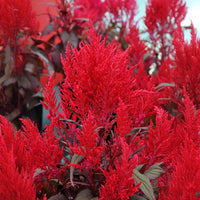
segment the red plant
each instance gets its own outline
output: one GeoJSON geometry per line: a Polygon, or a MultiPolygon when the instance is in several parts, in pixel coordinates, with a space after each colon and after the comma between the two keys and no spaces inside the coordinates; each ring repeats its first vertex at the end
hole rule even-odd
{"type": "Polygon", "coordinates": [[[75,9],[75,16],[78,18],[85,18],[88,22],[89,20],[91,21],[95,24],[96,23],[102,21],[104,15],[106,10],[105,9],[105,3],[100,0],[75,0],[73,4],[77,9],[75,9]]]}
{"type": "Polygon", "coordinates": [[[23,157],[23,151],[19,151],[19,149],[23,149],[21,140],[17,145],[17,142],[14,135],[15,134],[11,124],[7,122],[7,121],[4,117],[0,116],[0,194],[1,198],[6,199],[10,199],[23,200],[27,199],[34,200],[36,195],[35,190],[33,184],[33,177],[26,170],[25,172],[24,166],[19,165],[19,161],[18,156],[23,157]]]}
{"type": "Polygon", "coordinates": [[[136,7],[136,1],[134,0],[126,0],[128,1],[122,0],[106,0],[105,2],[106,6],[106,10],[110,13],[111,21],[111,22],[122,23],[122,26],[125,28],[124,26],[128,25],[130,23],[131,25],[134,19],[136,7]]]}
{"type": "Polygon", "coordinates": [[[40,134],[36,126],[29,120],[22,120],[23,125],[22,129],[19,133],[24,140],[25,145],[27,153],[27,158],[28,158],[33,169],[40,168],[40,169],[53,168],[58,164],[60,164],[62,158],[62,154],[63,154],[59,147],[58,142],[58,140],[56,140],[56,137],[53,131],[58,118],[53,118],[52,121],[51,125],[46,127],[46,129],[43,135],[40,134]]]}
{"type": "MultiPolygon", "coordinates": [[[[0,196],[5,199],[58,199],[62,198],[75,200],[82,199],[89,200],[93,199],[106,200],[149,199],[151,200],[180,199],[188,200],[199,199],[200,188],[198,183],[200,178],[200,150],[199,146],[200,134],[199,90],[194,87],[199,85],[198,75],[199,43],[193,28],[191,43],[185,42],[184,35],[180,29],[175,30],[185,16],[186,7],[182,0],[163,1],[149,0],[146,13],[145,21],[151,40],[151,52],[148,52],[146,43],[140,39],[139,31],[134,23],[134,19],[136,4],[135,0],[125,1],[121,0],[115,1],[88,1],[76,0],[74,4],[61,0],[57,5],[59,13],[55,18],[50,15],[50,23],[41,34],[45,35],[54,32],[48,42],[34,39],[35,47],[30,49],[37,55],[42,54],[48,60],[44,53],[53,54],[52,61],[57,59],[59,66],[64,65],[65,79],[60,88],[60,97],[58,101],[54,89],[54,73],[50,78],[48,83],[44,90],[44,100],[43,105],[49,112],[47,118],[51,121],[49,125],[40,133],[36,125],[28,119],[21,119],[22,127],[15,132],[5,118],[0,116],[0,196]],[[83,17],[92,18],[89,31],[84,33],[85,41],[79,42],[82,36],[85,23],[83,17]],[[157,65],[153,75],[149,75],[149,67],[152,63],[157,65]],[[66,52],[61,61],[56,55],[64,50],[67,45],[66,52]],[[37,47],[37,43],[45,45],[45,52],[37,47]],[[98,33],[93,29],[99,24],[98,33]],[[108,24],[104,24],[104,20],[109,17],[108,24]],[[174,48],[170,45],[174,37],[174,48]],[[58,45],[54,42],[59,38],[58,45]],[[157,53],[161,50],[161,57],[157,53]],[[114,38],[114,42],[108,42],[114,38]]],[[[3,59],[7,61],[1,65],[8,67],[12,64],[8,56],[12,47],[5,47],[3,59]]],[[[16,63],[23,61],[24,56],[16,58],[16,63]]],[[[19,44],[22,49],[27,45],[26,41],[19,44]]],[[[1,96],[3,97],[4,88],[0,88],[1,96]]],[[[2,81],[6,86],[5,75],[2,81]]],[[[6,42],[6,37],[1,42],[6,42]]]]}
{"type": "Polygon", "coordinates": [[[185,140],[180,147],[179,152],[176,157],[173,158],[173,167],[172,178],[170,182],[168,191],[166,192],[162,192],[161,195],[161,199],[166,200],[170,199],[171,200],[183,199],[184,200],[195,200],[199,199],[199,195],[200,187],[199,183],[200,177],[200,165],[199,167],[200,159],[200,148],[195,146],[197,145],[196,144],[188,138],[186,133],[184,140],[185,140]]]}
{"type": "Polygon", "coordinates": [[[100,141],[100,137],[99,133],[95,130],[97,127],[94,119],[90,112],[89,113],[87,118],[83,123],[82,131],[77,131],[76,134],[76,139],[78,140],[78,144],[75,144],[75,147],[71,147],[72,151],[76,154],[80,155],[86,158],[87,158],[82,164],[83,166],[89,170],[98,170],[101,160],[102,154],[105,148],[105,145],[103,148],[103,143],[99,142],[100,141]]]}
{"type": "Polygon", "coordinates": [[[29,0],[20,0],[22,1],[14,0],[6,0],[8,1],[1,0],[0,2],[1,6],[0,13],[0,20],[1,34],[5,40],[7,44],[16,47],[17,43],[17,37],[20,37],[20,34],[23,34],[23,32],[30,34],[36,33],[36,32],[38,28],[38,22],[37,22],[35,13],[33,12],[31,8],[32,8],[31,1],[29,0]]]}
{"type": "Polygon", "coordinates": [[[0,54],[1,52],[0,61],[0,94],[1,98],[0,103],[0,114],[5,116],[10,121],[15,121],[16,128],[20,128],[20,123],[18,119],[20,114],[22,116],[27,116],[29,111],[39,102],[39,98],[37,94],[41,88],[40,77],[44,64],[42,60],[45,56],[43,53],[41,57],[41,52],[34,46],[33,37],[37,36],[36,34],[38,30],[38,22],[35,13],[32,11],[31,0],[10,0],[6,1],[0,0],[0,37],[1,43],[0,54]]]}
{"type": "Polygon", "coordinates": [[[154,126],[152,122],[151,123],[149,129],[149,133],[147,134],[147,138],[145,141],[146,148],[145,149],[145,153],[144,157],[146,158],[148,164],[150,165],[161,162],[165,165],[169,164],[169,162],[171,158],[169,152],[169,150],[172,146],[172,140],[174,136],[172,133],[173,117],[172,119],[168,119],[168,113],[161,109],[156,107],[155,110],[157,114],[156,116],[155,127],[154,126]]]}
{"type": "Polygon", "coordinates": [[[119,101],[119,96],[123,101],[127,101],[134,86],[134,80],[131,76],[131,70],[127,66],[128,61],[127,57],[128,51],[122,52],[116,49],[112,43],[105,46],[105,38],[103,41],[100,36],[97,35],[93,29],[89,31],[90,40],[89,43],[81,43],[79,52],[77,49],[72,48],[72,54],[70,54],[70,49],[68,45],[66,52],[66,59],[63,59],[63,63],[66,76],[65,82],[62,86],[62,105],[64,113],[67,118],[72,110],[84,119],[87,116],[89,109],[97,121],[98,125],[105,125],[115,112],[119,101]]]}
{"type": "MultiPolygon", "coordinates": [[[[176,129],[180,138],[180,142],[181,140],[185,140],[184,137],[188,138],[192,141],[198,145],[200,141],[199,130],[200,132],[200,113],[198,109],[196,109],[196,105],[194,105],[185,89],[184,90],[184,100],[182,101],[182,105],[179,105],[179,112],[181,113],[178,119],[177,120],[180,127],[176,129]],[[181,130],[184,129],[183,133],[181,133],[181,130]],[[185,131],[187,134],[187,136],[184,135],[185,131]]],[[[178,139],[177,140],[178,142],[178,139]]]]}
{"type": "Polygon", "coordinates": [[[167,59],[169,55],[173,56],[172,39],[173,39],[176,27],[177,27],[185,17],[186,13],[186,4],[182,1],[184,0],[172,0],[170,1],[166,0],[162,1],[156,0],[149,0],[147,5],[146,8],[146,15],[144,21],[151,40],[152,42],[152,49],[155,54],[155,63],[157,68],[159,68],[163,62],[163,61],[167,59]]]}
{"type": "Polygon", "coordinates": [[[145,45],[144,41],[140,39],[139,30],[137,27],[132,25],[132,26],[129,27],[130,29],[126,36],[124,38],[130,46],[129,52],[130,58],[130,62],[131,66],[133,66],[137,64],[144,59],[143,58],[143,57],[145,53],[147,53],[146,45],[145,45]]]}
{"type": "Polygon", "coordinates": [[[200,40],[198,39],[196,34],[194,28],[192,28],[191,35],[191,40],[192,41],[188,42],[184,40],[184,35],[180,27],[176,34],[174,41],[175,51],[175,63],[174,74],[173,78],[177,88],[181,94],[184,86],[194,104],[199,108],[200,99],[199,98],[199,87],[198,87],[200,80],[198,75],[195,75],[200,73],[199,69],[200,49],[200,40]]]}
{"type": "Polygon", "coordinates": [[[99,200],[112,200],[116,199],[121,200],[128,200],[130,196],[131,196],[137,192],[138,190],[139,185],[134,185],[135,181],[132,174],[133,174],[133,169],[136,167],[137,163],[137,158],[136,160],[134,156],[131,160],[130,158],[130,154],[131,154],[130,148],[128,144],[122,140],[121,139],[122,150],[122,154],[120,158],[120,160],[115,160],[115,163],[113,167],[110,166],[108,169],[103,171],[105,178],[106,178],[105,185],[102,185],[101,189],[100,190],[100,196],[99,200]]]}
{"type": "Polygon", "coordinates": [[[59,104],[57,101],[55,94],[56,92],[57,91],[53,90],[54,83],[53,78],[55,74],[53,73],[49,79],[49,80],[45,88],[44,89],[44,94],[43,92],[44,98],[44,102],[41,102],[45,109],[48,110],[49,114],[47,116],[48,119],[50,120],[58,115],[58,110],[60,105],[59,104]]]}
{"type": "Polygon", "coordinates": [[[6,146],[5,142],[4,142],[2,137],[1,136],[0,143],[1,144],[0,151],[0,194],[1,198],[6,199],[27,200],[25,199],[35,200],[36,193],[33,184],[33,177],[31,177],[23,168],[20,172],[16,165],[16,158],[12,149],[9,150],[6,146]]]}

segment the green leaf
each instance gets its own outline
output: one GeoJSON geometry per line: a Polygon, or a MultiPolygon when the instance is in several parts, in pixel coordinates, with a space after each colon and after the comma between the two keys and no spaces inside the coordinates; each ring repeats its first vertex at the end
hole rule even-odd
{"type": "Polygon", "coordinates": [[[21,75],[19,76],[18,77],[17,82],[19,87],[21,88],[21,87],[25,89],[32,89],[31,85],[31,81],[29,80],[27,76],[21,75]]]}
{"type": "Polygon", "coordinates": [[[150,128],[148,127],[137,127],[133,128],[126,136],[125,134],[125,137],[130,136],[137,133],[138,132],[142,130],[147,130],[150,128]]]}
{"type": "Polygon", "coordinates": [[[12,112],[5,116],[8,121],[12,121],[19,116],[21,112],[19,108],[17,108],[12,111],[12,112]]]}
{"type": "Polygon", "coordinates": [[[163,83],[159,84],[159,85],[155,87],[155,90],[162,89],[162,87],[175,87],[175,84],[173,83],[163,83]]]}
{"type": "Polygon", "coordinates": [[[78,45],[78,38],[74,32],[71,32],[69,33],[65,31],[64,30],[61,34],[61,39],[64,46],[66,46],[69,41],[71,45],[72,44],[74,48],[75,46],[75,49],[78,45]]]}
{"type": "Polygon", "coordinates": [[[135,179],[135,183],[137,184],[141,183],[139,187],[142,192],[146,195],[149,200],[155,200],[153,189],[148,177],[147,177],[139,172],[137,169],[134,169],[133,172],[133,178],[135,179]]]}
{"type": "Polygon", "coordinates": [[[47,68],[50,75],[52,75],[54,71],[54,69],[48,57],[44,51],[40,48],[34,47],[31,48],[32,53],[38,56],[47,64],[47,68]]]}
{"type": "Polygon", "coordinates": [[[155,179],[159,177],[161,174],[165,173],[164,169],[163,169],[157,164],[155,164],[151,166],[145,171],[144,175],[147,176],[151,181],[151,179],[155,179]]]}
{"type": "Polygon", "coordinates": [[[93,196],[90,190],[89,189],[85,189],[80,192],[78,194],[75,199],[76,200],[89,200],[93,199],[93,196]]]}
{"type": "Polygon", "coordinates": [[[50,22],[45,28],[43,32],[42,31],[42,36],[46,35],[52,32],[53,30],[54,32],[55,27],[54,22],[50,22]]]}
{"type": "Polygon", "coordinates": [[[1,78],[0,76],[0,85],[5,81],[9,79],[11,77],[14,63],[13,57],[11,55],[11,50],[9,46],[7,45],[5,49],[5,58],[4,63],[5,65],[4,70],[4,74],[1,78]]]}
{"type": "Polygon", "coordinates": [[[141,165],[138,165],[134,168],[139,171],[143,168],[145,164],[139,164],[141,165]]]}
{"type": "Polygon", "coordinates": [[[60,194],[57,194],[48,199],[49,200],[66,200],[66,197],[64,195],[60,194]]]}
{"type": "Polygon", "coordinates": [[[56,47],[57,48],[52,49],[51,53],[50,56],[51,54],[51,59],[54,66],[54,70],[57,72],[61,72],[63,69],[62,62],[61,64],[61,59],[60,55],[63,54],[63,51],[60,46],[61,46],[61,44],[57,44],[56,47]]]}
{"type": "Polygon", "coordinates": [[[5,57],[4,64],[8,64],[10,62],[11,56],[11,50],[8,44],[5,48],[5,57]]]}
{"type": "Polygon", "coordinates": [[[148,200],[146,198],[141,196],[135,195],[134,195],[129,199],[132,200],[148,200]]]}
{"type": "Polygon", "coordinates": [[[17,79],[16,75],[15,77],[11,77],[5,81],[3,82],[3,86],[8,86],[16,83],[17,79]]]}
{"type": "MultiPolygon", "coordinates": [[[[77,164],[82,161],[84,157],[80,155],[76,154],[75,153],[72,157],[71,162],[71,164],[77,164]]],[[[74,166],[73,168],[71,165],[70,170],[70,181],[72,185],[73,186],[74,186],[73,181],[73,180],[74,166]]]]}
{"type": "Polygon", "coordinates": [[[38,167],[35,171],[34,175],[33,176],[34,178],[38,175],[42,173],[46,173],[44,172],[46,171],[39,168],[38,167]]]}

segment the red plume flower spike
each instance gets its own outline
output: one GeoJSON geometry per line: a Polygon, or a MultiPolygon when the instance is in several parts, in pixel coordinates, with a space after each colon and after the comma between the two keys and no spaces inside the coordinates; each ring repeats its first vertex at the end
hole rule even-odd
{"type": "Polygon", "coordinates": [[[16,150],[20,148],[21,143],[18,144],[14,137],[14,130],[12,130],[11,126],[12,125],[7,122],[5,118],[1,117],[0,120],[1,121],[0,130],[1,134],[0,135],[0,195],[2,199],[9,199],[24,200],[28,199],[33,200],[35,199],[35,195],[36,193],[33,184],[33,180],[32,173],[27,173],[25,170],[24,166],[20,166],[20,164],[18,168],[18,164],[19,156],[23,157],[23,152],[19,152],[22,154],[17,154],[16,150]],[[11,141],[8,141],[8,137],[10,137],[11,141]]]}
{"type": "Polygon", "coordinates": [[[0,10],[0,24],[1,32],[0,32],[8,43],[12,45],[16,45],[16,40],[18,35],[21,31],[25,31],[27,33],[31,34],[36,32],[38,28],[38,22],[37,22],[35,13],[32,10],[31,0],[19,0],[21,1],[15,0],[9,0],[3,1],[5,0],[0,0],[1,9],[0,10]]]}
{"type": "Polygon", "coordinates": [[[149,128],[149,132],[147,136],[148,138],[145,143],[146,146],[145,150],[146,154],[146,158],[149,164],[150,165],[154,164],[157,162],[164,162],[165,165],[170,164],[168,163],[171,158],[169,152],[169,148],[170,150],[172,143],[171,145],[172,138],[175,136],[171,134],[172,129],[173,119],[174,118],[168,119],[168,113],[163,110],[160,108],[156,107],[155,109],[156,113],[156,123],[155,128],[152,122],[151,123],[149,128]]]}
{"type": "Polygon", "coordinates": [[[137,164],[137,162],[135,158],[130,159],[130,154],[131,152],[129,146],[126,142],[121,139],[122,149],[122,154],[119,161],[116,158],[115,167],[112,168],[111,165],[108,170],[106,170],[103,172],[106,179],[105,185],[102,185],[100,191],[100,196],[99,200],[117,200],[115,199],[123,200],[127,200],[137,192],[139,186],[134,184],[135,181],[133,177],[133,170],[137,164]]]}
{"type": "Polygon", "coordinates": [[[164,190],[161,194],[161,197],[159,197],[163,200],[175,200],[179,199],[184,200],[195,200],[199,199],[200,183],[199,185],[200,175],[200,148],[195,146],[197,145],[196,144],[186,136],[184,141],[179,150],[179,152],[176,157],[173,158],[173,166],[172,179],[169,185],[169,187],[168,192],[164,193],[164,190]]]}
{"type": "Polygon", "coordinates": [[[89,43],[81,43],[79,51],[72,47],[72,53],[71,55],[69,44],[67,48],[66,53],[67,59],[63,61],[66,77],[65,82],[62,86],[62,100],[63,98],[62,107],[65,114],[69,116],[69,110],[72,110],[83,118],[85,118],[88,114],[89,110],[96,119],[99,126],[106,124],[113,113],[116,109],[119,102],[119,96],[124,102],[128,99],[131,91],[134,85],[134,80],[131,75],[132,71],[127,67],[128,59],[127,60],[128,51],[122,52],[116,49],[112,43],[105,46],[105,42],[92,28],[89,32],[89,43]]]}
{"type": "Polygon", "coordinates": [[[93,169],[97,170],[99,167],[101,160],[101,156],[105,148],[99,143],[100,137],[98,133],[98,131],[94,130],[97,128],[96,125],[95,121],[91,113],[89,112],[87,119],[83,122],[83,127],[81,131],[77,132],[77,136],[78,142],[77,147],[72,147],[72,149],[75,154],[82,155],[85,159],[84,163],[82,164],[88,169],[93,169]]]}
{"type": "Polygon", "coordinates": [[[49,114],[47,116],[48,119],[51,120],[51,118],[56,117],[58,114],[58,110],[60,105],[59,104],[57,101],[56,92],[54,89],[54,74],[55,76],[54,72],[50,77],[48,82],[45,88],[44,89],[44,94],[43,92],[44,98],[44,102],[41,102],[45,109],[49,111],[49,114]]]}

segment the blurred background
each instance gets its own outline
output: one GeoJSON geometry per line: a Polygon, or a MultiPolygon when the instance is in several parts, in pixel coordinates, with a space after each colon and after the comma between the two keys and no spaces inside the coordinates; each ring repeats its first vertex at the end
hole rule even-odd
{"type": "MultiPolygon", "coordinates": [[[[40,24],[40,30],[42,30],[48,23],[47,11],[51,12],[52,13],[56,13],[56,9],[54,5],[54,3],[57,1],[55,0],[32,0],[33,8],[37,14],[40,22],[42,22],[42,24],[40,24]]],[[[193,22],[194,26],[197,30],[199,37],[200,35],[200,11],[200,0],[185,0],[188,10],[187,15],[185,19],[182,23],[183,26],[188,26],[191,24],[191,20],[193,22]]],[[[138,8],[138,13],[136,17],[136,19],[140,19],[145,15],[145,7],[148,0],[137,0],[138,8]]],[[[141,29],[145,29],[141,19],[141,21],[140,20],[140,25],[141,29]]],[[[189,38],[189,30],[187,34],[186,32],[186,37],[189,38]]]]}

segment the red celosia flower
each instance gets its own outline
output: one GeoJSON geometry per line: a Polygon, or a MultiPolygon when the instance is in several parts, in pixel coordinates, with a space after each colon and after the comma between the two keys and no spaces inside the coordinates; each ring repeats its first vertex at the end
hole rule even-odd
{"type": "Polygon", "coordinates": [[[198,75],[200,72],[199,64],[200,60],[200,41],[197,37],[196,32],[195,34],[194,28],[192,28],[191,35],[191,40],[192,41],[188,42],[184,40],[184,35],[180,27],[176,34],[177,38],[176,36],[174,40],[175,52],[175,63],[174,74],[173,78],[176,85],[177,91],[178,89],[181,93],[180,89],[185,88],[189,95],[195,105],[196,105],[198,109],[200,105],[200,98],[198,94],[200,93],[199,85],[200,81],[200,77],[198,75]]]}
{"type": "Polygon", "coordinates": [[[108,170],[104,170],[105,181],[105,185],[102,185],[100,189],[100,196],[99,200],[117,200],[115,199],[122,200],[128,200],[132,195],[133,197],[134,193],[138,191],[138,185],[134,185],[135,179],[134,181],[133,174],[133,170],[137,164],[137,162],[134,157],[130,160],[130,149],[128,144],[122,140],[121,139],[122,147],[122,154],[119,161],[116,158],[115,167],[110,166],[108,170]]]}
{"type": "MultiPolygon", "coordinates": [[[[33,184],[33,179],[32,174],[30,175],[29,173],[25,172],[23,168],[21,169],[18,168],[16,163],[16,159],[17,159],[14,151],[13,150],[12,143],[10,143],[11,148],[7,146],[7,142],[5,137],[4,136],[0,136],[0,195],[2,199],[9,199],[24,200],[31,199],[29,200],[34,200],[35,198],[35,190],[33,184]]],[[[6,132],[2,133],[6,135],[6,132]]],[[[9,129],[9,127],[6,128],[9,129]]]]}
{"type": "Polygon", "coordinates": [[[128,101],[124,103],[127,105],[127,110],[129,114],[133,121],[133,127],[139,127],[147,125],[149,122],[149,120],[144,120],[146,117],[151,116],[154,112],[154,110],[153,109],[157,102],[156,101],[157,97],[155,92],[146,90],[134,90],[130,95],[128,101]]]}
{"type": "Polygon", "coordinates": [[[126,25],[128,23],[133,24],[134,16],[135,16],[136,2],[135,0],[106,0],[105,2],[106,6],[106,10],[111,14],[111,22],[119,22],[124,24],[122,25],[126,25]]]}
{"type": "Polygon", "coordinates": [[[148,3],[146,9],[145,24],[147,27],[149,31],[149,33],[154,33],[154,31],[161,31],[159,32],[166,31],[171,31],[170,29],[172,24],[179,24],[184,18],[186,14],[186,4],[181,0],[173,0],[169,1],[165,0],[161,1],[157,0],[148,0],[148,3]]]}
{"type": "Polygon", "coordinates": [[[157,162],[164,162],[164,163],[165,165],[169,163],[165,163],[165,162],[169,161],[170,157],[169,150],[170,149],[172,144],[171,143],[172,137],[174,137],[175,136],[171,134],[172,128],[173,118],[169,120],[168,118],[168,114],[161,109],[156,107],[155,109],[157,114],[156,117],[156,124],[154,128],[154,126],[152,122],[151,122],[148,135],[147,134],[147,138],[145,142],[146,146],[145,151],[146,159],[149,165],[155,164],[157,162]]]}
{"type": "Polygon", "coordinates": [[[145,43],[140,38],[139,34],[139,30],[135,25],[134,27],[133,25],[129,27],[130,29],[128,33],[124,38],[128,43],[130,46],[129,52],[130,60],[131,65],[133,66],[137,64],[142,60],[145,53],[147,52],[145,43]]]}
{"type": "Polygon", "coordinates": [[[165,200],[175,200],[179,199],[184,200],[195,200],[199,199],[200,186],[199,182],[200,178],[200,148],[195,146],[197,145],[192,141],[185,135],[184,141],[178,151],[177,156],[173,158],[173,166],[172,179],[170,182],[169,186],[169,190],[166,192],[162,191],[160,199],[165,200]]]}
{"type": "Polygon", "coordinates": [[[97,130],[94,130],[97,128],[93,116],[89,113],[87,118],[83,123],[82,131],[76,133],[77,138],[78,142],[75,147],[72,147],[73,152],[76,154],[81,155],[84,157],[84,161],[83,165],[88,169],[98,169],[101,160],[101,156],[104,150],[104,148],[100,142],[100,137],[97,130]]]}
{"type": "Polygon", "coordinates": [[[161,0],[163,1],[157,0],[149,0],[147,5],[146,8],[146,14],[145,19],[144,21],[148,32],[152,41],[152,45],[153,51],[156,51],[155,60],[156,67],[160,67],[160,66],[164,60],[168,58],[169,54],[171,54],[173,49],[171,43],[172,43],[172,39],[174,36],[175,30],[176,28],[181,22],[185,17],[186,13],[186,4],[182,2],[184,1],[182,0],[161,0]],[[160,56],[161,58],[158,57],[160,56]]]}
{"type": "MultiPolygon", "coordinates": [[[[196,109],[195,105],[193,104],[188,95],[186,92],[185,88],[184,90],[184,95],[185,99],[183,101],[183,105],[181,106],[180,104],[179,109],[179,110],[183,115],[183,119],[178,119],[179,121],[179,125],[180,123],[183,129],[187,132],[188,138],[198,145],[200,141],[200,137],[199,133],[200,129],[200,111],[196,109]]],[[[184,139],[184,134],[179,133],[182,135],[182,139],[184,139]]]]}
{"type": "Polygon", "coordinates": [[[29,0],[19,0],[21,1],[15,0],[9,0],[3,1],[5,0],[0,0],[1,9],[0,10],[0,26],[3,36],[8,43],[9,41],[9,44],[14,45],[16,44],[17,36],[22,33],[19,32],[25,31],[27,33],[31,34],[36,32],[38,28],[38,24],[36,20],[36,15],[32,12],[32,8],[31,1],[29,0]]]}
{"type": "Polygon", "coordinates": [[[26,151],[24,142],[20,136],[17,133],[15,137],[15,131],[12,127],[12,124],[7,121],[3,116],[0,116],[0,137],[3,138],[3,142],[4,141],[6,146],[7,146],[8,151],[11,151],[12,149],[15,158],[15,162],[16,166],[20,172],[23,168],[29,169],[29,158],[26,157],[26,151]]]}
{"type": "Polygon", "coordinates": [[[128,99],[134,84],[134,80],[131,76],[132,71],[127,66],[128,61],[127,57],[128,51],[122,52],[117,50],[112,43],[105,46],[105,41],[101,37],[96,35],[95,31],[93,29],[89,31],[90,43],[81,43],[79,51],[73,48],[72,49],[72,55],[68,46],[66,52],[67,60],[63,60],[63,62],[66,78],[62,88],[63,110],[65,115],[68,116],[69,110],[72,110],[80,116],[85,118],[90,110],[92,114],[96,119],[98,125],[102,125],[105,124],[116,110],[120,98],[124,101],[128,99]]]}
{"type": "Polygon", "coordinates": [[[44,98],[44,102],[41,102],[45,109],[48,110],[49,114],[48,113],[47,117],[50,121],[50,119],[56,117],[58,115],[59,103],[58,104],[56,96],[55,93],[56,95],[56,90],[52,89],[54,88],[54,80],[53,78],[55,74],[53,73],[49,79],[48,83],[44,88],[44,94],[43,92],[44,98]]]}
{"type": "Polygon", "coordinates": [[[38,168],[45,169],[48,167],[53,168],[57,165],[55,164],[60,164],[62,157],[62,152],[59,148],[58,141],[55,136],[54,132],[54,127],[58,120],[58,116],[52,120],[51,125],[47,126],[44,134],[42,136],[36,126],[29,120],[22,120],[23,123],[22,130],[19,130],[14,137],[14,130],[10,127],[12,127],[7,121],[4,117],[0,117],[0,129],[1,133],[0,137],[2,137],[9,151],[12,148],[15,158],[16,163],[16,167],[20,170],[24,169],[33,175],[34,171],[38,168]]]}
{"type": "Polygon", "coordinates": [[[0,115],[0,137],[3,137],[8,150],[11,150],[13,147],[14,142],[15,138],[15,132],[13,128],[12,129],[12,124],[7,121],[6,118],[0,115]]]}
{"type": "Polygon", "coordinates": [[[132,121],[127,110],[127,106],[120,100],[119,107],[118,105],[117,112],[117,119],[116,117],[117,127],[115,131],[117,135],[118,133],[120,137],[124,137],[126,135],[130,132],[132,128],[131,126],[132,124],[133,126],[132,121]]]}
{"type": "Polygon", "coordinates": [[[26,149],[27,149],[27,160],[29,160],[30,164],[34,169],[38,168],[42,169],[53,168],[58,164],[60,164],[62,157],[62,151],[60,151],[59,147],[58,142],[53,131],[56,123],[57,123],[58,119],[58,117],[57,117],[53,119],[50,125],[46,127],[45,134],[41,135],[36,126],[29,120],[22,120],[23,125],[22,129],[19,133],[24,140],[26,149]]]}
{"type": "Polygon", "coordinates": [[[159,69],[156,74],[155,72],[154,75],[155,73],[154,80],[156,86],[162,83],[172,83],[174,82],[173,77],[173,68],[172,68],[169,66],[173,64],[173,61],[169,59],[165,60],[159,68],[159,69]]]}
{"type": "Polygon", "coordinates": [[[75,17],[80,18],[85,18],[93,22],[93,23],[100,22],[101,22],[105,12],[106,11],[105,8],[104,2],[103,2],[100,0],[75,0],[73,4],[74,5],[76,9],[75,10],[75,14],[74,12],[75,17]]]}

